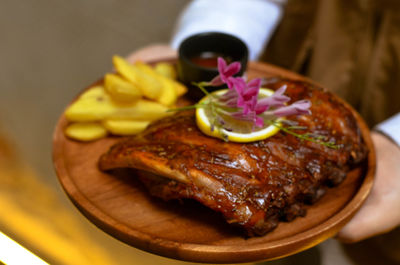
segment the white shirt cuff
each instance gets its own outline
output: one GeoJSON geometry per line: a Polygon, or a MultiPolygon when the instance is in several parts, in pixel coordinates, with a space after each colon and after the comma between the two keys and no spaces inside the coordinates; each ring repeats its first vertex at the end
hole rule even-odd
{"type": "Polygon", "coordinates": [[[400,113],[399,113],[379,124],[374,128],[392,139],[393,141],[397,143],[398,146],[400,146],[400,113]]]}
{"type": "Polygon", "coordinates": [[[243,40],[249,48],[249,60],[256,60],[263,50],[281,19],[282,15],[282,6],[286,1],[280,0],[195,0],[188,5],[182,14],[179,20],[176,31],[171,42],[171,46],[176,49],[185,38],[198,33],[214,31],[231,34],[243,40]]]}

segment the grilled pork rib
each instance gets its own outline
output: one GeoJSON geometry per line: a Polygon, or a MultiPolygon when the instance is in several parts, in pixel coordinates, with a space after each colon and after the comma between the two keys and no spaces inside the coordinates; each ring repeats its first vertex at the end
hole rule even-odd
{"type": "Polygon", "coordinates": [[[367,151],[355,119],[351,111],[335,97],[327,92],[303,82],[281,80],[268,86],[275,90],[286,83],[287,87],[286,94],[294,101],[302,99],[310,99],[312,103],[312,115],[287,117],[289,120],[308,129],[296,131],[301,134],[308,132],[325,137],[325,141],[334,141],[340,149],[331,149],[322,145],[303,140],[281,131],[272,137],[253,143],[241,143],[225,142],[219,139],[209,137],[200,132],[196,125],[193,111],[185,111],[158,121],[149,126],[142,134],[119,142],[100,158],[99,166],[102,171],[118,168],[134,168],[143,170],[139,177],[153,195],[167,200],[185,198],[195,199],[213,210],[222,213],[228,223],[243,227],[249,236],[262,235],[275,228],[280,220],[290,220],[305,214],[304,204],[314,202],[324,194],[325,187],[337,185],[346,177],[346,173],[366,157],[367,151]]]}

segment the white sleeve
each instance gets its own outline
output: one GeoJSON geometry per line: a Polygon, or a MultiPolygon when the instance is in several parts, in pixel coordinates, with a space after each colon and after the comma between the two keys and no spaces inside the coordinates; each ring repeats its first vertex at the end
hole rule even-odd
{"type": "Polygon", "coordinates": [[[400,113],[399,113],[379,124],[374,128],[392,139],[393,141],[397,143],[400,148],[400,113]]]}
{"type": "Polygon", "coordinates": [[[183,40],[191,35],[202,32],[215,31],[227,33],[234,35],[244,41],[249,49],[249,60],[255,60],[260,55],[282,17],[283,6],[287,0],[193,0],[185,9],[179,18],[176,30],[171,43],[172,48],[177,49],[183,40]]]}

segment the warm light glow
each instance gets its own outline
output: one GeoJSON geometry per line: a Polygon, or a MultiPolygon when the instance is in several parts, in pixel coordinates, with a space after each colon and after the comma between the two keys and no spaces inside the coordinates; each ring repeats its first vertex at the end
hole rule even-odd
{"type": "Polygon", "coordinates": [[[13,240],[8,237],[4,234],[0,232],[0,263],[2,262],[7,265],[19,265],[23,264],[38,265],[43,265],[48,264],[23,247],[13,240]]]}

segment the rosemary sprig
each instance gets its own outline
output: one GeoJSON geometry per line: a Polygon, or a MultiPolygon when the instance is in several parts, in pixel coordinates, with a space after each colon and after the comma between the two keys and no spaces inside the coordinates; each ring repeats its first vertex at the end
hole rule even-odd
{"type": "Polygon", "coordinates": [[[215,98],[215,96],[210,93],[210,92],[206,90],[205,86],[208,86],[208,82],[201,82],[195,83],[197,82],[192,82],[193,85],[198,87],[206,96],[209,96],[213,98],[214,100],[215,98]]]}
{"type": "Polygon", "coordinates": [[[288,128],[281,126],[278,121],[274,120],[266,120],[266,122],[289,134],[290,134],[300,139],[308,141],[315,143],[320,144],[329,148],[335,149],[339,149],[339,146],[332,142],[325,142],[321,140],[325,137],[322,136],[316,137],[310,137],[308,133],[304,134],[299,134],[295,132],[288,128]]]}
{"type": "Polygon", "coordinates": [[[168,109],[167,112],[172,112],[188,110],[192,109],[203,108],[208,107],[208,104],[206,103],[200,103],[192,105],[176,108],[168,109]]]}

